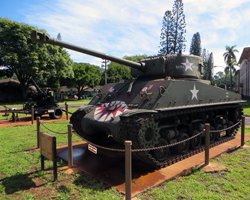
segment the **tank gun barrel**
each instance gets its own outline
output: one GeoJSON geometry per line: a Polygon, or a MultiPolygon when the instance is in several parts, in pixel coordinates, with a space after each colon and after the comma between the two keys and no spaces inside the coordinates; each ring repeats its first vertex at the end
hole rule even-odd
{"type": "Polygon", "coordinates": [[[31,34],[31,37],[32,41],[41,43],[45,43],[54,45],[62,47],[69,49],[86,54],[108,60],[121,64],[134,68],[141,71],[145,71],[144,63],[140,63],[131,61],[129,60],[123,59],[113,56],[107,55],[103,53],[93,50],[77,46],[69,43],[63,42],[59,40],[52,38],[50,38],[47,34],[38,32],[34,30],[33,30],[31,34]]]}

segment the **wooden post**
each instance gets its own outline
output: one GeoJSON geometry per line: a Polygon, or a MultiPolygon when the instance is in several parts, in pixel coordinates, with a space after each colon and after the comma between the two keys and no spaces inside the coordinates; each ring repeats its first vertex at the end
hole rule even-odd
{"type": "Polygon", "coordinates": [[[32,104],[31,109],[31,122],[33,125],[34,121],[34,113],[35,115],[34,110],[34,106],[32,104]]]}
{"type": "Polygon", "coordinates": [[[41,147],[40,146],[40,128],[41,122],[40,121],[40,117],[38,117],[36,118],[37,126],[37,148],[41,147]]]}
{"type": "Polygon", "coordinates": [[[66,120],[68,120],[68,106],[67,102],[65,102],[65,106],[66,116],[66,120]]]}
{"type": "Polygon", "coordinates": [[[209,155],[210,139],[210,124],[206,123],[205,126],[205,165],[208,165],[209,163],[209,155]]]}
{"type": "Polygon", "coordinates": [[[73,167],[73,153],[72,138],[72,124],[68,124],[68,165],[69,167],[73,167]]]}
{"type": "Polygon", "coordinates": [[[44,164],[45,158],[41,153],[41,170],[44,170],[45,169],[44,164]]]}
{"type": "Polygon", "coordinates": [[[241,132],[241,146],[244,146],[245,142],[245,116],[242,116],[241,132]]]}
{"type": "Polygon", "coordinates": [[[15,114],[13,110],[12,113],[12,122],[15,122],[15,114]]]}
{"type": "Polygon", "coordinates": [[[53,181],[56,181],[58,177],[57,168],[57,158],[56,160],[57,156],[56,143],[56,137],[53,137],[53,146],[52,144],[53,148],[52,146],[53,150],[53,177],[54,177],[53,181]]]}
{"type": "Polygon", "coordinates": [[[7,111],[7,109],[8,111],[7,106],[3,106],[5,109],[5,116],[7,116],[8,115],[7,111]]]}
{"type": "Polygon", "coordinates": [[[132,161],[131,150],[132,142],[130,141],[125,141],[125,199],[127,200],[131,200],[132,181],[132,161]]]}

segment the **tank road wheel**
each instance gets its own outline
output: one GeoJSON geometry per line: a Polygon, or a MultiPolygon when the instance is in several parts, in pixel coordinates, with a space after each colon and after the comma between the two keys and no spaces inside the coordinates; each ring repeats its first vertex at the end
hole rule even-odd
{"type": "MultiPolygon", "coordinates": [[[[235,127],[232,128],[226,131],[226,135],[229,136],[233,136],[235,133],[235,127]]],[[[231,121],[228,122],[228,127],[232,126],[235,124],[231,121]]]]}
{"type": "Polygon", "coordinates": [[[60,119],[62,117],[63,113],[61,109],[60,108],[56,108],[53,113],[49,113],[49,117],[52,119],[60,119]]]}
{"type": "Polygon", "coordinates": [[[215,137],[214,135],[215,139],[215,141],[220,140],[221,135],[220,137],[221,131],[220,133],[219,130],[223,130],[223,126],[220,124],[217,125],[215,130],[218,130],[218,132],[216,132],[214,133],[215,137]]]}
{"type": "Polygon", "coordinates": [[[146,148],[155,147],[158,143],[160,137],[159,132],[158,123],[157,123],[152,119],[146,119],[143,123],[139,131],[138,136],[140,145],[142,148],[146,148]]]}
{"type": "MultiPolygon", "coordinates": [[[[187,142],[184,142],[176,146],[176,150],[178,154],[182,154],[188,152],[189,150],[190,145],[190,141],[185,141],[187,142]]],[[[188,134],[184,132],[180,132],[180,136],[178,137],[178,141],[182,141],[188,139],[189,137],[189,135],[188,134]]]]}
{"type": "MultiPolygon", "coordinates": [[[[191,132],[190,136],[196,135],[197,134],[203,130],[204,128],[204,124],[203,124],[200,122],[195,122],[197,123],[193,123],[191,127],[190,134],[191,132]]],[[[191,140],[190,141],[190,148],[195,150],[196,149],[200,148],[202,140],[202,136],[200,135],[196,137],[191,140]]]]}
{"type": "MultiPolygon", "coordinates": [[[[200,148],[201,144],[201,135],[200,135],[196,137],[190,141],[190,148],[192,149],[196,149],[200,148]]],[[[201,131],[195,130],[193,131],[193,135],[195,135],[199,133],[201,131]]]]}
{"type": "MultiPolygon", "coordinates": [[[[215,141],[216,137],[216,133],[212,132],[210,132],[210,143],[213,143],[215,141]]],[[[212,126],[210,126],[210,131],[214,131],[216,129],[212,126]]]]}
{"type": "MultiPolygon", "coordinates": [[[[158,161],[161,162],[165,162],[167,160],[169,153],[169,148],[160,148],[162,149],[154,150],[152,153],[153,157],[158,161]]],[[[163,146],[168,144],[168,143],[165,139],[161,138],[160,138],[158,143],[157,146],[163,146]]]]}

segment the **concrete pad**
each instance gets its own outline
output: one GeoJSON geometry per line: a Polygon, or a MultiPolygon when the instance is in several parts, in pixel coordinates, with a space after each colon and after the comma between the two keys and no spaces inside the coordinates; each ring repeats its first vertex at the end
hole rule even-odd
{"type": "Polygon", "coordinates": [[[228,168],[223,165],[216,163],[211,163],[210,161],[209,165],[208,165],[204,167],[203,168],[204,171],[210,173],[221,171],[228,171],[228,168]]]}
{"type": "MultiPolygon", "coordinates": [[[[115,186],[121,193],[125,194],[125,169],[124,156],[116,157],[106,157],[102,155],[96,155],[92,153],[87,150],[87,144],[79,144],[73,148],[75,152],[73,157],[74,161],[74,168],[66,169],[67,173],[76,173],[83,172],[88,174],[106,183],[111,186],[115,186]]],[[[154,170],[150,169],[143,163],[137,160],[133,159],[132,164],[132,197],[134,197],[138,194],[146,190],[182,175],[186,175],[192,172],[193,167],[200,167],[204,165],[205,153],[201,152],[167,167],[162,168],[158,170],[154,170]]],[[[231,149],[235,149],[235,147],[239,147],[241,139],[238,133],[234,139],[227,142],[211,148],[209,152],[210,158],[213,158],[231,149]]],[[[59,156],[63,159],[67,161],[67,148],[61,148],[59,152],[59,156]]],[[[245,141],[250,140],[250,134],[245,134],[245,141]]]]}

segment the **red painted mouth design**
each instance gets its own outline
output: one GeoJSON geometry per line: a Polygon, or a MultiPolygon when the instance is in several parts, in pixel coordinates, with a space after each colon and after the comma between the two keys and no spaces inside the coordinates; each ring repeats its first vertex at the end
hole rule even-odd
{"type": "Polygon", "coordinates": [[[104,122],[109,121],[114,118],[120,115],[127,110],[127,106],[125,102],[121,101],[113,101],[109,103],[105,103],[101,105],[96,107],[94,114],[94,119],[99,121],[103,121],[104,122]]]}

